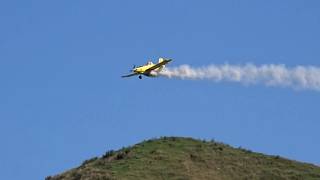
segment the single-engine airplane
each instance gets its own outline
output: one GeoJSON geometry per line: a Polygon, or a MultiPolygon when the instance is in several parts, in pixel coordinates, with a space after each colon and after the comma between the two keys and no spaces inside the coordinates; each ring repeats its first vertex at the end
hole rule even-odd
{"type": "Polygon", "coordinates": [[[142,79],[142,75],[144,75],[150,77],[156,77],[160,71],[164,68],[166,64],[172,61],[172,59],[159,58],[158,63],[156,64],[154,64],[150,61],[147,62],[147,64],[140,66],[136,67],[134,64],[132,71],[131,69],[132,74],[122,76],[122,78],[129,77],[137,75],[139,75],[139,79],[142,79]]]}

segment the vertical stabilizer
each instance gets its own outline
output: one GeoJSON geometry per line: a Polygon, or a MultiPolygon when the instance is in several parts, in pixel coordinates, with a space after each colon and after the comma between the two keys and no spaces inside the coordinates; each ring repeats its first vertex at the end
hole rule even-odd
{"type": "MultiPolygon", "coordinates": [[[[164,61],[166,59],[162,58],[159,58],[158,63],[160,63],[164,61]]],[[[157,69],[159,70],[157,71],[161,71],[165,66],[166,65],[163,65],[157,69]]]]}
{"type": "Polygon", "coordinates": [[[159,58],[158,63],[160,63],[164,61],[164,58],[159,58]]]}

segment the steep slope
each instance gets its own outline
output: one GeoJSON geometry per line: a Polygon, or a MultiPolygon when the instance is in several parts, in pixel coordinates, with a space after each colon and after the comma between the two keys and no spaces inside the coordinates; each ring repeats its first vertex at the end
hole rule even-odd
{"type": "Polygon", "coordinates": [[[123,179],[127,180],[134,179],[175,179],[177,180],[190,179],[198,180],[205,179],[267,179],[265,180],[276,179],[320,179],[320,167],[309,164],[294,161],[282,158],[278,156],[271,156],[253,152],[240,148],[234,148],[222,143],[202,141],[189,138],[167,137],[150,140],[137,144],[132,147],[124,148],[118,151],[108,151],[105,155],[100,158],[94,158],[86,161],[79,167],[55,176],[45,178],[49,180],[94,180],[123,179]]]}

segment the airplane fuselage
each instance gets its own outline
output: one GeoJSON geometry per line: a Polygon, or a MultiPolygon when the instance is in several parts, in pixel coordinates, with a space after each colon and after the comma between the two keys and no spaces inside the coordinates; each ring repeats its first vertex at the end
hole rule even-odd
{"type": "Polygon", "coordinates": [[[158,68],[154,70],[148,71],[147,70],[153,66],[155,65],[153,64],[148,64],[150,65],[146,65],[138,67],[134,69],[133,68],[133,72],[140,74],[142,74],[149,77],[155,77],[157,76],[157,72],[162,68],[158,68]]]}

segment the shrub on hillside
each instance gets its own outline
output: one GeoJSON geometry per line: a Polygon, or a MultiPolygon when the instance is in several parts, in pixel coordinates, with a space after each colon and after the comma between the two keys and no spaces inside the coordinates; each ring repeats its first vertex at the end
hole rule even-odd
{"type": "Polygon", "coordinates": [[[106,152],[102,157],[103,159],[113,156],[115,153],[113,150],[110,150],[106,152]]]}

